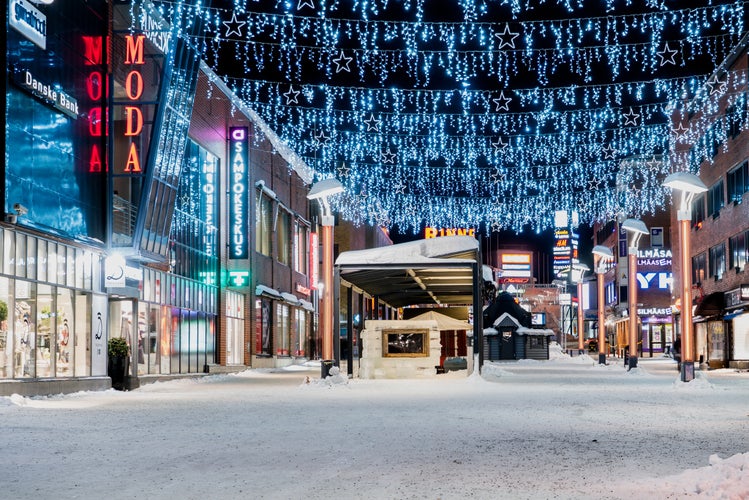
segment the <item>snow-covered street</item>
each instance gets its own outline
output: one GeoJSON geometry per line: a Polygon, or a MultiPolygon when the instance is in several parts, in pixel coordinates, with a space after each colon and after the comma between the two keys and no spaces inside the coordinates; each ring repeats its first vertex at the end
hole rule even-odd
{"type": "Polygon", "coordinates": [[[620,360],[608,366],[599,366],[588,356],[569,358],[562,355],[553,360],[486,363],[483,378],[461,371],[440,375],[432,380],[354,380],[333,384],[319,381],[319,367],[309,366],[277,371],[258,370],[146,385],[132,392],[111,391],[39,398],[0,397],[2,497],[17,499],[85,498],[214,499],[255,498],[292,499],[321,498],[420,499],[749,498],[749,373],[724,370],[701,372],[691,384],[680,383],[674,361],[667,358],[641,358],[639,369],[627,373],[620,360]]]}

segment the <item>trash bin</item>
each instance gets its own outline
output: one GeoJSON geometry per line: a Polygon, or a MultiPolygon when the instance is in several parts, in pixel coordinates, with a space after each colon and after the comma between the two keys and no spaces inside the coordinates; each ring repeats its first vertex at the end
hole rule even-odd
{"type": "Polygon", "coordinates": [[[327,378],[330,374],[330,370],[334,365],[334,360],[322,360],[321,363],[321,379],[323,379],[327,378]]]}

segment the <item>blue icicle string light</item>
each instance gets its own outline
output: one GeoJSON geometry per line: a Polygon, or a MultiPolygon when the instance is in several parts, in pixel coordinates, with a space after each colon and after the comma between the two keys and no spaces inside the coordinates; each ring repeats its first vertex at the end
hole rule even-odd
{"type": "Polygon", "coordinates": [[[154,1],[164,17],[203,18],[204,34],[188,41],[203,49],[203,57],[236,93],[320,177],[337,176],[348,189],[335,208],[354,223],[392,225],[416,231],[425,225],[521,230],[552,228],[554,210],[577,210],[583,223],[605,220],[622,213],[640,217],[663,205],[665,194],[659,180],[672,171],[697,168],[732,131],[748,128],[746,71],[714,72],[745,35],[745,1],[589,0],[461,0],[438,11],[423,0],[328,1],[324,0],[236,0],[211,2],[211,8],[189,1],[154,1]],[[688,127],[683,103],[692,98],[701,111],[688,127]],[[728,103],[729,111],[719,120],[720,103],[728,103]],[[696,144],[687,153],[682,144],[696,144]]]}

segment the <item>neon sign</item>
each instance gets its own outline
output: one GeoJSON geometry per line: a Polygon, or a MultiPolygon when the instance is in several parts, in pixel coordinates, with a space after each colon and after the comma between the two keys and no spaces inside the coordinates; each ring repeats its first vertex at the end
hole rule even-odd
{"type": "MultiPolygon", "coordinates": [[[[87,96],[94,105],[88,112],[88,121],[89,135],[93,138],[98,138],[108,134],[108,128],[106,124],[108,120],[108,108],[96,104],[101,102],[103,97],[108,97],[108,76],[95,69],[88,74],[85,84],[87,96]]],[[[84,59],[87,66],[103,65],[103,37],[83,36],[82,39],[84,47],[84,59]]],[[[108,171],[107,156],[100,149],[100,144],[96,141],[91,144],[88,156],[88,172],[97,172],[108,171]]]]}
{"type": "Polygon", "coordinates": [[[246,224],[248,217],[247,182],[248,160],[248,127],[231,127],[229,131],[230,139],[230,149],[229,160],[231,165],[229,178],[230,186],[229,217],[230,233],[230,245],[229,259],[248,259],[248,250],[246,224]]]}
{"type": "Polygon", "coordinates": [[[443,228],[425,227],[425,239],[428,239],[445,236],[475,236],[475,229],[469,228],[443,228]]]}

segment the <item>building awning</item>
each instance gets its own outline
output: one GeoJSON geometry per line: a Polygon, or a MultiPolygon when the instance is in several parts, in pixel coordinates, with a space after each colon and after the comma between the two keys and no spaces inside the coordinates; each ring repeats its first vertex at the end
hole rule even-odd
{"type": "Polygon", "coordinates": [[[713,316],[722,315],[724,303],[724,296],[723,292],[713,292],[703,297],[694,309],[694,316],[699,316],[707,318],[713,316]]]}
{"type": "Polygon", "coordinates": [[[299,306],[303,309],[312,312],[314,312],[314,307],[312,303],[303,299],[299,299],[299,306]]]}
{"type": "Polygon", "coordinates": [[[282,292],[281,295],[283,300],[288,303],[292,305],[299,305],[299,299],[294,295],[290,293],[284,292],[282,292]]]}
{"type": "Polygon", "coordinates": [[[255,296],[264,296],[269,297],[275,299],[283,299],[282,294],[276,290],[263,285],[257,285],[255,291],[255,296]]]}
{"type": "Polygon", "coordinates": [[[744,314],[748,312],[743,309],[739,309],[737,310],[733,310],[733,311],[729,313],[724,315],[722,319],[727,320],[733,319],[733,318],[744,314]]]}

